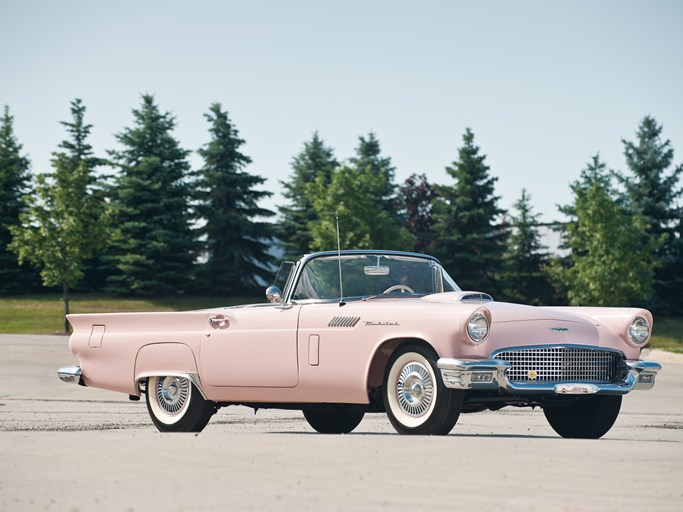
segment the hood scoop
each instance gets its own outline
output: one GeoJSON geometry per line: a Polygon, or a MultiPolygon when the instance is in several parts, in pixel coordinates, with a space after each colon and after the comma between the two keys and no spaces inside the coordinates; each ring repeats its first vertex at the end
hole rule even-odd
{"type": "Polygon", "coordinates": [[[490,295],[485,293],[479,292],[464,292],[459,298],[460,302],[468,303],[469,302],[493,302],[494,300],[490,295]]]}

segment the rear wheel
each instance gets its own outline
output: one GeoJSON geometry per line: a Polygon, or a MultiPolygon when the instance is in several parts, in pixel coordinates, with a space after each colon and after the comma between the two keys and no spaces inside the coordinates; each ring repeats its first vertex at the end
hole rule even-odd
{"type": "Polygon", "coordinates": [[[303,412],[305,418],[311,427],[319,433],[328,434],[342,434],[349,433],[355,429],[360,423],[364,416],[363,412],[346,411],[341,408],[337,409],[325,410],[304,409],[303,412]]]}
{"type": "Polygon", "coordinates": [[[188,378],[173,376],[156,376],[148,378],[146,393],[147,408],[153,423],[160,432],[199,432],[204,429],[211,417],[216,411],[215,405],[203,398],[197,389],[188,378]]]}
{"type": "Polygon", "coordinates": [[[421,345],[410,344],[398,349],[389,360],[385,374],[383,393],[384,406],[389,419],[396,431],[402,434],[435,435],[446,435],[451,431],[457,421],[462,407],[464,391],[448,389],[443,383],[436,362],[438,356],[432,349],[421,345]]]}
{"type": "Polygon", "coordinates": [[[569,438],[598,439],[609,431],[618,417],[622,400],[622,395],[600,395],[590,397],[572,404],[544,407],[543,411],[551,427],[562,437],[569,438]]]}

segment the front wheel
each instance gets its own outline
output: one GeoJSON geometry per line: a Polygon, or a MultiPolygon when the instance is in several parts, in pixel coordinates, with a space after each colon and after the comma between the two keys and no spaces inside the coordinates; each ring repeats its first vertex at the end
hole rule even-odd
{"type": "Polygon", "coordinates": [[[390,421],[397,432],[404,434],[431,435],[447,435],[456,423],[462,408],[464,391],[448,389],[442,382],[436,363],[438,357],[432,349],[421,345],[410,344],[398,349],[389,360],[385,373],[383,393],[384,406],[390,421]]]}
{"type": "Polygon", "coordinates": [[[568,405],[560,405],[542,408],[551,427],[561,436],[565,438],[598,439],[609,431],[618,417],[622,400],[622,395],[600,395],[590,397],[578,402],[568,405]]]}
{"type": "Polygon", "coordinates": [[[355,429],[360,423],[364,416],[363,412],[346,411],[342,409],[335,409],[328,410],[304,409],[303,412],[305,418],[311,427],[319,433],[328,434],[344,434],[349,433],[355,429]]]}
{"type": "Polygon", "coordinates": [[[147,408],[153,423],[160,432],[199,432],[203,430],[216,410],[215,404],[204,399],[197,389],[188,378],[173,376],[155,376],[148,379],[146,391],[147,408]]]}

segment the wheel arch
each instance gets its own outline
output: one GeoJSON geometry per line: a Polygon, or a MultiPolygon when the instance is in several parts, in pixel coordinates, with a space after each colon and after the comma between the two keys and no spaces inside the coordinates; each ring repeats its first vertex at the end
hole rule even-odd
{"type": "Polygon", "coordinates": [[[188,378],[195,386],[206,400],[204,391],[199,378],[197,361],[193,351],[188,345],[178,342],[160,342],[144,345],[138,350],[135,360],[134,376],[135,386],[139,396],[146,383],[147,378],[155,376],[172,376],[188,378]]]}
{"type": "Polygon", "coordinates": [[[368,371],[366,377],[366,382],[368,393],[383,386],[385,372],[389,360],[394,352],[404,345],[413,344],[423,346],[432,350],[438,354],[438,352],[434,346],[424,339],[419,337],[401,337],[399,338],[394,338],[383,341],[376,349],[368,367],[368,371]]]}

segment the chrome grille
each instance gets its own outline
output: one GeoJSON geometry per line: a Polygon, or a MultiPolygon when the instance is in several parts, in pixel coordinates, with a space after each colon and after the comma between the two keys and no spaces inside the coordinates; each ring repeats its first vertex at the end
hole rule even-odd
{"type": "Polygon", "coordinates": [[[504,350],[495,355],[493,359],[506,360],[512,365],[505,373],[509,381],[520,383],[578,382],[603,383],[613,383],[623,380],[621,360],[624,359],[617,353],[609,351],[572,347],[535,347],[504,350]]]}

